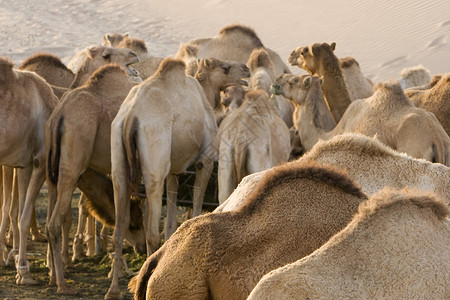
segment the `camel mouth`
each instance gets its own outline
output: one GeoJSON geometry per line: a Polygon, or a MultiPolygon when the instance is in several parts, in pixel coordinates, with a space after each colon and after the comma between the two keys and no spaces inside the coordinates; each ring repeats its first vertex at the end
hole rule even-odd
{"type": "Polygon", "coordinates": [[[127,64],[126,71],[127,69],[127,74],[130,76],[137,77],[139,76],[139,72],[133,68],[128,65],[127,64]]]}
{"type": "Polygon", "coordinates": [[[274,95],[280,95],[280,91],[281,87],[279,84],[273,84],[270,90],[270,93],[274,95]]]}
{"type": "Polygon", "coordinates": [[[240,80],[239,83],[240,84],[244,86],[247,86],[248,88],[248,82],[245,80],[240,80]]]}

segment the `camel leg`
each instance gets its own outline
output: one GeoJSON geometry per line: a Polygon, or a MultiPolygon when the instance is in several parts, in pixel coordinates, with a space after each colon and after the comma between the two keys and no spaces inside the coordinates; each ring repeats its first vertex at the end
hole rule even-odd
{"type": "Polygon", "coordinates": [[[12,248],[8,255],[8,258],[5,265],[9,265],[9,261],[14,261],[15,256],[19,254],[19,241],[20,239],[18,223],[19,221],[19,204],[18,187],[17,180],[13,180],[13,193],[11,199],[11,205],[9,214],[9,218],[11,222],[12,240],[12,248]]]}
{"type": "Polygon", "coordinates": [[[194,186],[193,199],[193,217],[200,215],[202,213],[202,209],[203,201],[205,193],[214,165],[214,161],[208,158],[203,160],[200,164],[198,162],[196,165],[196,174],[194,186]]]}
{"type": "Polygon", "coordinates": [[[176,206],[178,188],[179,184],[178,180],[178,176],[169,174],[166,179],[166,191],[167,197],[166,201],[167,205],[167,215],[164,227],[165,233],[165,240],[167,241],[169,238],[175,231],[177,227],[177,218],[176,220],[177,212],[177,204],[176,206]]]}
{"type": "Polygon", "coordinates": [[[85,235],[85,240],[84,240],[87,246],[87,251],[86,256],[91,257],[95,255],[95,238],[96,234],[95,219],[90,213],[87,218],[87,223],[85,235]]]}
{"type": "Polygon", "coordinates": [[[99,232],[99,234],[96,234],[95,253],[95,255],[98,255],[103,254],[107,252],[108,240],[108,234],[109,230],[107,226],[106,225],[102,225],[97,219],[96,222],[96,232],[99,232]]]}
{"type": "MultiPolygon", "coordinates": [[[[219,205],[226,201],[233,191],[235,187],[234,170],[233,145],[225,142],[221,143],[219,153],[218,172],[218,195],[219,205]]],[[[196,172],[196,182],[198,175],[196,172]]]]}
{"type": "MultiPolygon", "coordinates": [[[[8,225],[10,224],[10,218],[9,214],[11,209],[12,203],[12,196],[13,174],[13,168],[3,167],[2,176],[2,197],[3,201],[2,205],[0,229],[0,266],[4,266],[7,260],[8,253],[6,243],[6,237],[8,225]]],[[[15,222],[11,219],[11,223],[15,222]]],[[[17,219],[14,221],[17,222],[17,219]]]]}
{"type": "Polygon", "coordinates": [[[73,244],[73,252],[72,261],[75,261],[82,258],[84,256],[84,252],[83,241],[84,240],[83,236],[86,226],[87,217],[89,214],[87,208],[85,207],[86,197],[84,193],[82,193],[79,199],[78,204],[78,225],[73,244]]]}
{"type": "Polygon", "coordinates": [[[50,242],[48,227],[49,222],[55,207],[57,198],[57,189],[56,185],[52,181],[47,178],[48,200],[48,204],[46,224],[46,233],[48,242],[47,253],[47,266],[49,269],[49,285],[56,285],[56,280],[55,267],[53,257],[53,250],[52,246],[50,242]]]}
{"type": "Polygon", "coordinates": [[[34,203],[45,179],[45,167],[42,159],[38,164],[38,167],[34,168],[31,165],[24,169],[30,169],[28,170],[18,170],[19,198],[19,213],[20,217],[19,226],[19,234],[20,238],[19,249],[19,259],[16,267],[19,275],[16,283],[20,285],[24,284],[26,285],[33,284],[37,284],[37,281],[32,278],[29,269],[27,259],[26,261],[27,238],[30,227],[32,212],[34,209],[34,203]],[[25,197],[24,206],[20,205],[25,197]],[[25,195],[23,195],[23,191],[27,191],[25,195]],[[28,174],[29,172],[31,175],[31,179],[28,174]],[[24,209],[21,211],[21,207],[24,209]]]}
{"type": "Polygon", "coordinates": [[[70,203],[64,219],[63,221],[62,242],[62,247],[61,252],[63,265],[66,266],[70,264],[69,247],[69,235],[72,223],[72,212],[70,203]]]}
{"type": "Polygon", "coordinates": [[[32,236],[32,239],[33,241],[42,242],[42,243],[47,242],[46,238],[39,230],[37,224],[36,214],[35,207],[33,206],[31,223],[30,232],[32,236]]]}

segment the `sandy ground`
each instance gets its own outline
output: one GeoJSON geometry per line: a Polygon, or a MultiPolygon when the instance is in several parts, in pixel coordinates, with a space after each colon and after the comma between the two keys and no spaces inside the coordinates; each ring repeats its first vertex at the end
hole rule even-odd
{"type": "MultiPolygon", "coordinates": [[[[90,45],[100,44],[105,33],[128,32],[132,36],[145,40],[152,56],[166,57],[175,53],[181,42],[187,42],[193,38],[215,36],[222,26],[238,23],[253,27],[267,48],[277,51],[285,61],[294,48],[316,42],[337,42],[337,57],[353,56],[358,60],[364,73],[375,82],[399,78],[401,69],[421,64],[430,69],[432,74],[450,72],[450,1],[395,0],[338,0],[332,1],[276,0],[169,0],[165,1],[147,0],[126,1],[118,0],[74,0],[70,1],[60,0],[38,1],[32,0],[0,1],[0,55],[10,58],[17,66],[27,57],[38,52],[48,52],[58,56],[67,64],[78,51],[90,45]]],[[[17,287],[14,283],[15,270],[11,268],[0,268],[0,298],[13,299],[55,299],[55,288],[47,286],[47,270],[44,263],[45,244],[31,243],[29,253],[38,253],[32,257],[32,270],[42,283],[39,288],[17,287]]],[[[79,289],[81,293],[71,299],[101,299],[111,282],[105,277],[109,270],[109,263],[102,257],[87,259],[69,268],[69,282],[79,289]]],[[[291,67],[292,72],[299,74],[305,72],[297,68],[291,67]]],[[[128,278],[124,278],[121,283],[124,289],[128,278]]]]}

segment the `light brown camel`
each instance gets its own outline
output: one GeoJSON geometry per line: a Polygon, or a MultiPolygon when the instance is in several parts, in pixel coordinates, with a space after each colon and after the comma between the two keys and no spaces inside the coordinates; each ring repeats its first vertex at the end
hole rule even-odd
{"type": "Polygon", "coordinates": [[[157,72],[145,81],[130,91],[112,124],[111,136],[112,177],[114,185],[114,194],[116,214],[116,225],[114,229],[115,243],[115,255],[112,268],[113,276],[111,285],[105,298],[119,298],[118,273],[122,250],[123,232],[130,220],[130,216],[127,212],[130,204],[129,195],[129,187],[137,184],[140,177],[138,174],[139,170],[142,175],[147,196],[145,212],[143,216],[148,255],[157,250],[161,243],[159,225],[161,215],[164,181],[166,181],[167,199],[167,216],[165,224],[165,235],[166,241],[176,229],[176,203],[178,184],[177,174],[183,174],[189,166],[195,165],[196,171],[193,201],[193,216],[200,215],[205,190],[212,171],[217,151],[215,141],[217,130],[213,111],[199,82],[192,77],[185,74],[185,65],[183,61],[166,58],[161,64],[157,72]]]}
{"type": "Polygon", "coordinates": [[[142,60],[149,56],[148,50],[144,41],[145,40],[130,37],[128,33],[124,34],[116,33],[111,34],[104,34],[102,45],[104,46],[118,48],[128,48],[134,51],[138,56],[142,60]]]}
{"type": "Polygon", "coordinates": [[[17,279],[17,284],[35,284],[29,273],[29,268],[26,256],[27,235],[30,227],[35,199],[45,179],[44,124],[50,115],[58,100],[48,83],[35,73],[13,69],[13,63],[6,58],[0,58],[0,114],[0,138],[2,142],[0,146],[0,165],[17,168],[19,201],[19,233],[20,237],[19,248],[19,259],[16,266],[18,274],[17,279]]]}
{"type": "MultiPolygon", "coordinates": [[[[134,69],[129,67],[131,64],[139,62],[139,58],[135,52],[128,48],[117,48],[102,46],[92,46],[84,49],[77,53],[67,65],[68,68],[76,75],[70,87],[73,88],[80,86],[85,83],[92,73],[100,67],[109,63],[117,63],[125,68],[128,75],[131,76],[136,76],[140,75],[134,69]],[[81,70],[83,72],[80,74],[79,74],[81,70]]],[[[137,78],[136,81],[140,81],[137,78]]]]}
{"type": "Polygon", "coordinates": [[[249,196],[245,205],[236,211],[206,214],[183,223],[168,241],[144,263],[138,275],[129,284],[130,289],[135,292],[134,299],[245,299],[261,277],[269,271],[310,254],[346,225],[357,210],[358,205],[367,198],[356,185],[342,172],[330,167],[321,167],[312,162],[297,162],[292,164],[276,167],[270,175],[263,178],[249,196]]]}
{"type": "Polygon", "coordinates": [[[253,49],[263,47],[269,54],[274,65],[276,74],[287,73],[291,73],[289,69],[285,64],[281,58],[276,52],[265,47],[253,29],[247,26],[236,24],[231,24],[220,29],[219,33],[216,37],[208,38],[198,38],[190,41],[187,43],[199,46],[198,54],[198,58],[207,58],[214,57],[214,58],[226,61],[234,61],[246,64],[253,49]]]}
{"type": "MultiPolygon", "coordinates": [[[[313,160],[320,164],[331,165],[346,171],[350,178],[360,185],[364,193],[371,195],[381,190],[385,187],[400,189],[407,187],[433,193],[439,196],[450,206],[450,184],[448,179],[450,175],[450,168],[443,165],[434,163],[421,159],[416,159],[393,150],[380,142],[376,139],[359,134],[343,134],[334,137],[327,141],[320,141],[308,152],[298,160],[313,160]]],[[[263,176],[271,176],[273,169],[246,176],[226,202],[216,208],[215,212],[234,210],[243,205],[245,200],[263,176]]]]}
{"type": "MultiPolygon", "coordinates": [[[[56,107],[49,119],[46,126],[46,139],[48,163],[48,180],[49,206],[47,227],[53,264],[50,265],[52,281],[55,275],[59,293],[67,293],[72,291],[67,288],[64,278],[61,254],[61,233],[60,228],[66,214],[69,210],[73,192],[77,186],[80,176],[89,168],[108,175],[111,171],[110,137],[111,131],[111,123],[118,111],[120,106],[130,90],[136,83],[130,81],[123,68],[118,65],[109,64],[100,68],[91,76],[86,84],[65,94],[62,100],[56,107]]],[[[140,252],[145,252],[144,237],[142,230],[141,240],[128,232],[126,236],[140,252]]],[[[91,199],[93,203],[98,199],[91,199]]]]}
{"type": "MultiPolygon", "coordinates": [[[[313,121],[317,106],[311,105],[312,111],[305,113],[302,117],[303,121],[310,124],[309,128],[311,140],[310,145],[314,144],[320,139],[328,139],[336,135],[344,133],[360,133],[369,136],[376,136],[384,144],[400,152],[404,152],[414,157],[426,159],[430,161],[450,165],[450,138],[434,115],[420,108],[415,107],[413,103],[406,97],[399,83],[395,82],[378,83],[375,88],[375,92],[371,97],[354,101],[347,109],[343,117],[333,130],[327,132],[313,121]]],[[[278,91],[287,98],[296,99],[295,102],[299,102],[302,97],[311,96],[305,101],[315,101],[320,98],[320,91],[315,84],[315,91],[312,98],[312,93],[308,93],[301,84],[308,77],[299,76],[298,85],[292,90],[292,81],[293,75],[285,74],[276,79],[275,84],[279,85],[278,91]]],[[[310,77],[312,81],[319,81],[317,77],[310,77]]],[[[309,149],[302,140],[306,150],[309,149]]]]}
{"type": "Polygon", "coordinates": [[[409,89],[405,90],[405,93],[409,98],[416,106],[432,113],[433,113],[440,122],[448,135],[450,135],[450,73],[445,74],[447,75],[442,76],[438,82],[434,84],[431,88],[427,89],[419,90],[409,89]]]}
{"type": "Polygon", "coordinates": [[[352,57],[339,58],[339,64],[341,69],[345,84],[350,95],[352,101],[369,97],[373,94],[374,90],[373,89],[374,84],[370,79],[364,76],[361,70],[359,63],[352,57]]]}
{"type": "MultiPolygon", "coordinates": [[[[269,94],[271,94],[272,84],[276,77],[275,69],[268,53],[264,48],[256,48],[251,53],[247,65],[249,67],[251,75],[249,80],[248,87],[249,90],[257,89],[261,89],[265,91],[269,94]]],[[[293,125],[293,119],[294,105],[287,99],[279,95],[275,95],[271,97],[272,103],[276,106],[279,115],[290,129],[293,125]]]]}
{"type": "Polygon", "coordinates": [[[271,272],[264,276],[247,299],[252,300],[277,299],[448,299],[450,295],[450,213],[449,209],[442,201],[431,194],[425,194],[410,190],[398,191],[384,190],[360,205],[358,212],[347,226],[309,256],[271,272]]]}
{"type": "Polygon", "coordinates": [[[218,193],[219,203],[224,202],[242,179],[244,177],[250,174],[264,170],[288,161],[290,153],[290,134],[289,129],[284,122],[279,116],[277,111],[264,90],[258,89],[246,93],[243,104],[237,109],[229,113],[221,123],[217,134],[219,155],[218,162],[218,193]]]}
{"type": "Polygon", "coordinates": [[[317,43],[304,47],[299,47],[293,50],[288,59],[289,63],[294,66],[296,65],[304,69],[313,75],[316,75],[322,79],[322,88],[324,97],[336,123],[339,122],[347,108],[351,103],[351,97],[347,87],[339,64],[339,60],[333,52],[335,49],[336,43],[326,44],[328,43],[317,43]]]}

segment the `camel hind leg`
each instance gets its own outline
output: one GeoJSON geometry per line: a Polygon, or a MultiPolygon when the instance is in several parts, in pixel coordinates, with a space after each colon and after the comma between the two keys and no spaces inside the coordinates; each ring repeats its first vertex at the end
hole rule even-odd
{"type": "Polygon", "coordinates": [[[2,190],[2,195],[3,201],[2,206],[0,228],[0,265],[5,265],[7,260],[8,254],[6,243],[6,237],[8,226],[11,221],[11,225],[15,221],[17,224],[17,218],[16,220],[10,220],[10,212],[12,204],[12,196],[13,174],[13,169],[8,167],[3,167],[2,176],[2,184],[1,182],[2,190]]]}
{"type": "Polygon", "coordinates": [[[177,227],[177,222],[176,218],[177,212],[177,199],[179,182],[178,181],[178,176],[169,174],[166,179],[166,190],[167,200],[166,198],[167,215],[164,227],[165,237],[166,242],[173,233],[177,227]]]}
{"type": "Polygon", "coordinates": [[[89,214],[88,210],[85,205],[86,197],[84,193],[82,193],[79,199],[78,204],[78,221],[77,230],[75,234],[73,245],[73,251],[72,262],[82,258],[84,255],[84,251],[83,242],[84,238],[83,236],[86,226],[87,218],[89,214]]]}

